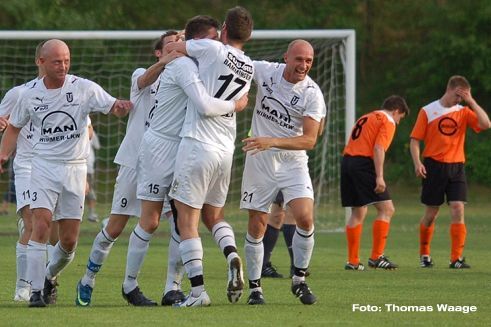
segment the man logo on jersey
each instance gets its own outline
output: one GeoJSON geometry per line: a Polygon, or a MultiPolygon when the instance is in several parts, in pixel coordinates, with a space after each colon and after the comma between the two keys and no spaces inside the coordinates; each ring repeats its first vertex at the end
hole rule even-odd
{"type": "Polygon", "coordinates": [[[299,97],[295,95],[295,97],[294,95],[290,102],[291,105],[296,105],[298,102],[300,98],[299,97]]]}
{"type": "Polygon", "coordinates": [[[71,92],[67,92],[66,95],[67,102],[71,103],[73,100],[73,93],[71,92]]]}
{"type": "Polygon", "coordinates": [[[294,129],[294,127],[291,123],[291,118],[290,114],[285,106],[281,102],[274,98],[270,97],[264,96],[261,101],[261,105],[260,110],[257,110],[257,114],[262,117],[268,120],[277,124],[281,127],[284,127],[290,129],[294,129]]]}
{"type": "Polygon", "coordinates": [[[66,140],[80,138],[80,133],[77,133],[78,127],[73,117],[67,113],[62,111],[53,111],[55,112],[48,113],[43,119],[41,123],[41,130],[40,128],[41,136],[38,142],[46,143],[66,140]]]}

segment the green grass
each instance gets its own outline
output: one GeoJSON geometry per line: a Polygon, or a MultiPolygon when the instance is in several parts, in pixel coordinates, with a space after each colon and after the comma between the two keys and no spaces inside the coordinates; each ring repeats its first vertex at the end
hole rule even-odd
{"type": "MultiPolygon", "coordinates": [[[[447,208],[443,208],[438,221],[432,248],[436,265],[432,270],[418,268],[418,222],[423,209],[418,200],[417,187],[398,187],[393,189],[396,211],[388,241],[386,254],[401,267],[396,271],[367,270],[363,272],[343,271],[346,258],[346,243],[344,233],[316,233],[316,244],[311,265],[312,276],[308,278],[309,285],[318,298],[318,304],[304,307],[290,292],[290,281],[286,279],[279,280],[263,279],[263,286],[267,305],[260,307],[247,306],[244,298],[236,305],[228,304],[225,293],[226,277],[226,261],[205,230],[202,231],[205,254],[204,260],[206,288],[212,300],[211,308],[179,309],[165,307],[149,308],[128,307],[120,295],[126,256],[128,233],[123,234],[115,245],[106,263],[98,276],[92,304],[91,308],[78,308],[74,306],[75,286],[82,275],[93,239],[99,229],[99,225],[83,221],[78,251],[74,261],[60,276],[58,303],[46,309],[28,309],[25,304],[14,303],[16,225],[13,216],[0,218],[0,275],[0,326],[29,326],[33,325],[64,326],[143,326],[147,325],[186,326],[302,326],[353,325],[377,326],[408,325],[434,326],[491,325],[491,256],[490,247],[491,213],[490,189],[472,186],[467,212],[468,235],[465,253],[473,269],[458,271],[448,269],[449,243],[448,231],[449,217],[447,208]],[[454,305],[477,305],[477,312],[467,314],[436,311],[439,303],[454,305]],[[400,306],[431,306],[435,312],[388,312],[384,304],[394,304],[400,306]],[[381,307],[381,312],[353,312],[352,307],[356,303],[381,307]]],[[[139,278],[140,286],[147,296],[160,302],[165,270],[168,227],[165,222],[153,240],[139,278]]],[[[228,215],[236,230],[239,251],[242,255],[246,221],[246,214],[231,207],[228,215]]],[[[288,274],[289,259],[281,236],[272,260],[281,273],[288,274]]],[[[369,257],[371,241],[371,226],[374,212],[371,208],[364,227],[361,254],[364,263],[369,257]]],[[[136,221],[132,220],[126,231],[131,230],[136,221]]],[[[101,206],[100,216],[106,210],[101,206]]]]}

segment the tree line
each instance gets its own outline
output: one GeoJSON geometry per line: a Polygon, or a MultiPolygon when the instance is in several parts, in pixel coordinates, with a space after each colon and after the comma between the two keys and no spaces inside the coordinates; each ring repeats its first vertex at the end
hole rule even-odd
{"type": "MultiPolygon", "coordinates": [[[[487,34],[491,29],[491,2],[487,0],[460,1],[456,0],[359,0],[297,1],[285,0],[255,1],[250,0],[240,1],[211,0],[207,1],[113,0],[2,0],[0,4],[0,30],[160,30],[182,28],[188,18],[198,14],[207,14],[220,19],[224,17],[226,9],[239,4],[249,9],[254,17],[255,29],[355,29],[357,39],[357,115],[373,110],[380,105],[385,97],[391,94],[398,94],[405,97],[412,111],[411,116],[402,122],[388,156],[388,174],[395,178],[413,175],[408,146],[410,133],[420,107],[438,98],[444,93],[446,82],[451,75],[465,75],[471,83],[473,96],[488,113],[491,96],[491,76],[488,72],[491,66],[491,39],[487,34]]],[[[480,135],[468,134],[467,147],[467,170],[471,180],[491,184],[491,136],[490,132],[480,135]]]]}

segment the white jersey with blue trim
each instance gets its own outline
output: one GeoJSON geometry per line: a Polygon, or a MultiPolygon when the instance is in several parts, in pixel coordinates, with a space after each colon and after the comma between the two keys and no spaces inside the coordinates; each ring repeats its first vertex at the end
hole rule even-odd
{"type": "Polygon", "coordinates": [[[283,74],[286,64],[272,63],[265,61],[254,61],[254,79],[257,85],[257,92],[255,106],[252,121],[252,136],[261,136],[285,138],[299,136],[303,135],[303,118],[307,116],[319,122],[326,114],[326,107],[323,95],[317,84],[307,75],[304,80],[294,84],[287,81],[283,78],[283,74]]]}
{"type": "Polygon", "coordinates": [[[47,160],[61,162],[85,162],[89,152],[89,140],[87,126],[89,113],[96,112],[109,113],[116,99],[110,95],[99,85],[89,80],[67,74],[63,86],[56,89],[46,89],[43,78],[31,88],[25,90],[16,110],[11,113],[10,121],[13,126],[20,128],[32,121],[34,128],[34,156],[47,160]]]}

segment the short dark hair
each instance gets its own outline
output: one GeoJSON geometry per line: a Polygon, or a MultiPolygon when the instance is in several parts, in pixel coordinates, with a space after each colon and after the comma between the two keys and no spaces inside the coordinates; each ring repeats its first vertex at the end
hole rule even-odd
{"type": "Polygon", "coordinates": [[[219,29],[219,22],[214,18],[210,16],[204,15],[199,15],[191,18],[187,21],[185,28],[185,40],[188,40],[196,38],[202,38],[206,36],[210,28],[214,28],[219,29]]]}
{"type": "Polygon", "coordinates": [[[458,75],[455,75],[450,77],[448,82],[447,84],[447,88],[452,89],[456,89],[454,88],[460,87],[468,89],[470,89],[470,84],[466,78],[462,76],[458,75]]]}
{"type": "Polygon", "coordinates": [[[178,33],[178,32],[174,30],[170,30],[161,35],[159,39],[155,41],[154,46],[154,50],[162,50],[164,44],[163,43],[165,38],[172,35],[177,35],[178,33]]]}
{"type": "Polygon", "coordinates": [[[246,9],[240,6],[237,6],[228,10],[226,15],[225,22],[227,29],[227,36],[230,40],[239,42],[244,43],[250,38],[252,32],[253,26],[253,20],[250,12],[246,9]]]}
{"type": "Polygon", "coordinates": [[[399,112],[404,113],[406,117],[407,116],[409,115],[410,110],[404,98],[400,96],[396,95],[392,95],[387,98],[384,101],[382,105],[382,109],[384,109],[390,111],[398,110],[399,112]]]}

